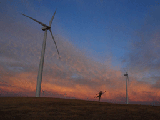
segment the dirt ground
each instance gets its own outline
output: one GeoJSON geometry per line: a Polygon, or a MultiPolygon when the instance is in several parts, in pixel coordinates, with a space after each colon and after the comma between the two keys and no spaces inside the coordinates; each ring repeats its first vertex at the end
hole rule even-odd
{"type": "Polygon", "coordinates": [[[160,120],[160,106],[138,105],[128,104],[130,105],[120,104],[114,104],[103,102],[90,101],[71,99],[49,98],[42,97],[38,98],[34,97],[0,97],[0,120],[160,120]]]}

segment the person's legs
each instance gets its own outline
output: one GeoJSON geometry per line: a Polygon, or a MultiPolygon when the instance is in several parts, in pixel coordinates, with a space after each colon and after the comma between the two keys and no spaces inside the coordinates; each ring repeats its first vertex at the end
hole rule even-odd
{"type": "Polygon", "coordinates": [[[97,96],[97,97],[101,98],[98,96],[97,96]]]}
{"type": "Polygon", "coordinates": [[[101,96],[99,96],[99,101],[100,103],[101,96]]]}

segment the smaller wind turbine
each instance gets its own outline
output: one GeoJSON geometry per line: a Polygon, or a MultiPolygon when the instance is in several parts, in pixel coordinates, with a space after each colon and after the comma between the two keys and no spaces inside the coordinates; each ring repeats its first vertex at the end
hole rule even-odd
{"type": "Polygon", "coordinates": [[[128,97],[127,84],[127,79],[129,83],[129,78],[127,72],[125,72],[127,73],[123,75],[126,76],[126,104],[128,104],[128,97]]]}

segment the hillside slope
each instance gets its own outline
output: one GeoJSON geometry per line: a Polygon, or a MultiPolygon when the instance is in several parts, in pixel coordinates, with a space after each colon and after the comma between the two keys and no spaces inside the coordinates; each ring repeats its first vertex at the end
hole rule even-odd
{"type": "Polygon", "coordinates": [[[41,98],[29,97],[0,97],[0,119],[3,120],[20,120],[18,119],[27,120],[33,120],[31,119],[38,120],[160,120],[160,107],[158,106],[137,105],[133,105],[129,104],[130,105],[120,104],[114,104],[102,102],[90,101],[79,100],[69,99],[49,98],[39,97],[41,98]]]}

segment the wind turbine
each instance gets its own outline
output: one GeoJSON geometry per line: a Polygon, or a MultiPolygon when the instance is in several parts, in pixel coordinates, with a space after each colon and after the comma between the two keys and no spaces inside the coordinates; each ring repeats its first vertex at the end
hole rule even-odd
{"type": "MultiPolygon", "coordinates": [[[[57,47],[56,42],[54,39],[54,36],[52,35],[51,26],[53,20],[56,13],[56,12],[55,10],[54,14],[51,19],[49,23],[49,26],[48,26],[45,24],[36,20],[37,19],[33,19],[33,18],[28,16],[24,14],[22,14],[22,15],[27,17],[35,21],[43,26],[42,29],[44,32],[44,38],[42,46],[41,57],[39,65],[39,69],[37,78],[36,93],[36,97],[40,97],[41,87],[42,76],[44,61],[44,57],[46,44],[47,32],[47,30],[49,30],[51,34],[53,40],[57,50],[58,56],[59,54],[59,52],[57,47]]],[[[60,60],[60,57],[59,58],[60,60]]]]}
{"type": "Polygon", "coordinates": [[[64,97],[65,99],[66,97],[66,91],[64,97]]]}
{"type": "Polygon", "coordinates": [[[127,84],[127,79],[129,83],[129,78],[127,72],[125,72],[127,73],[123,75],[126,76],[126,104],[128,104],[128,97],[127,84]]]}

